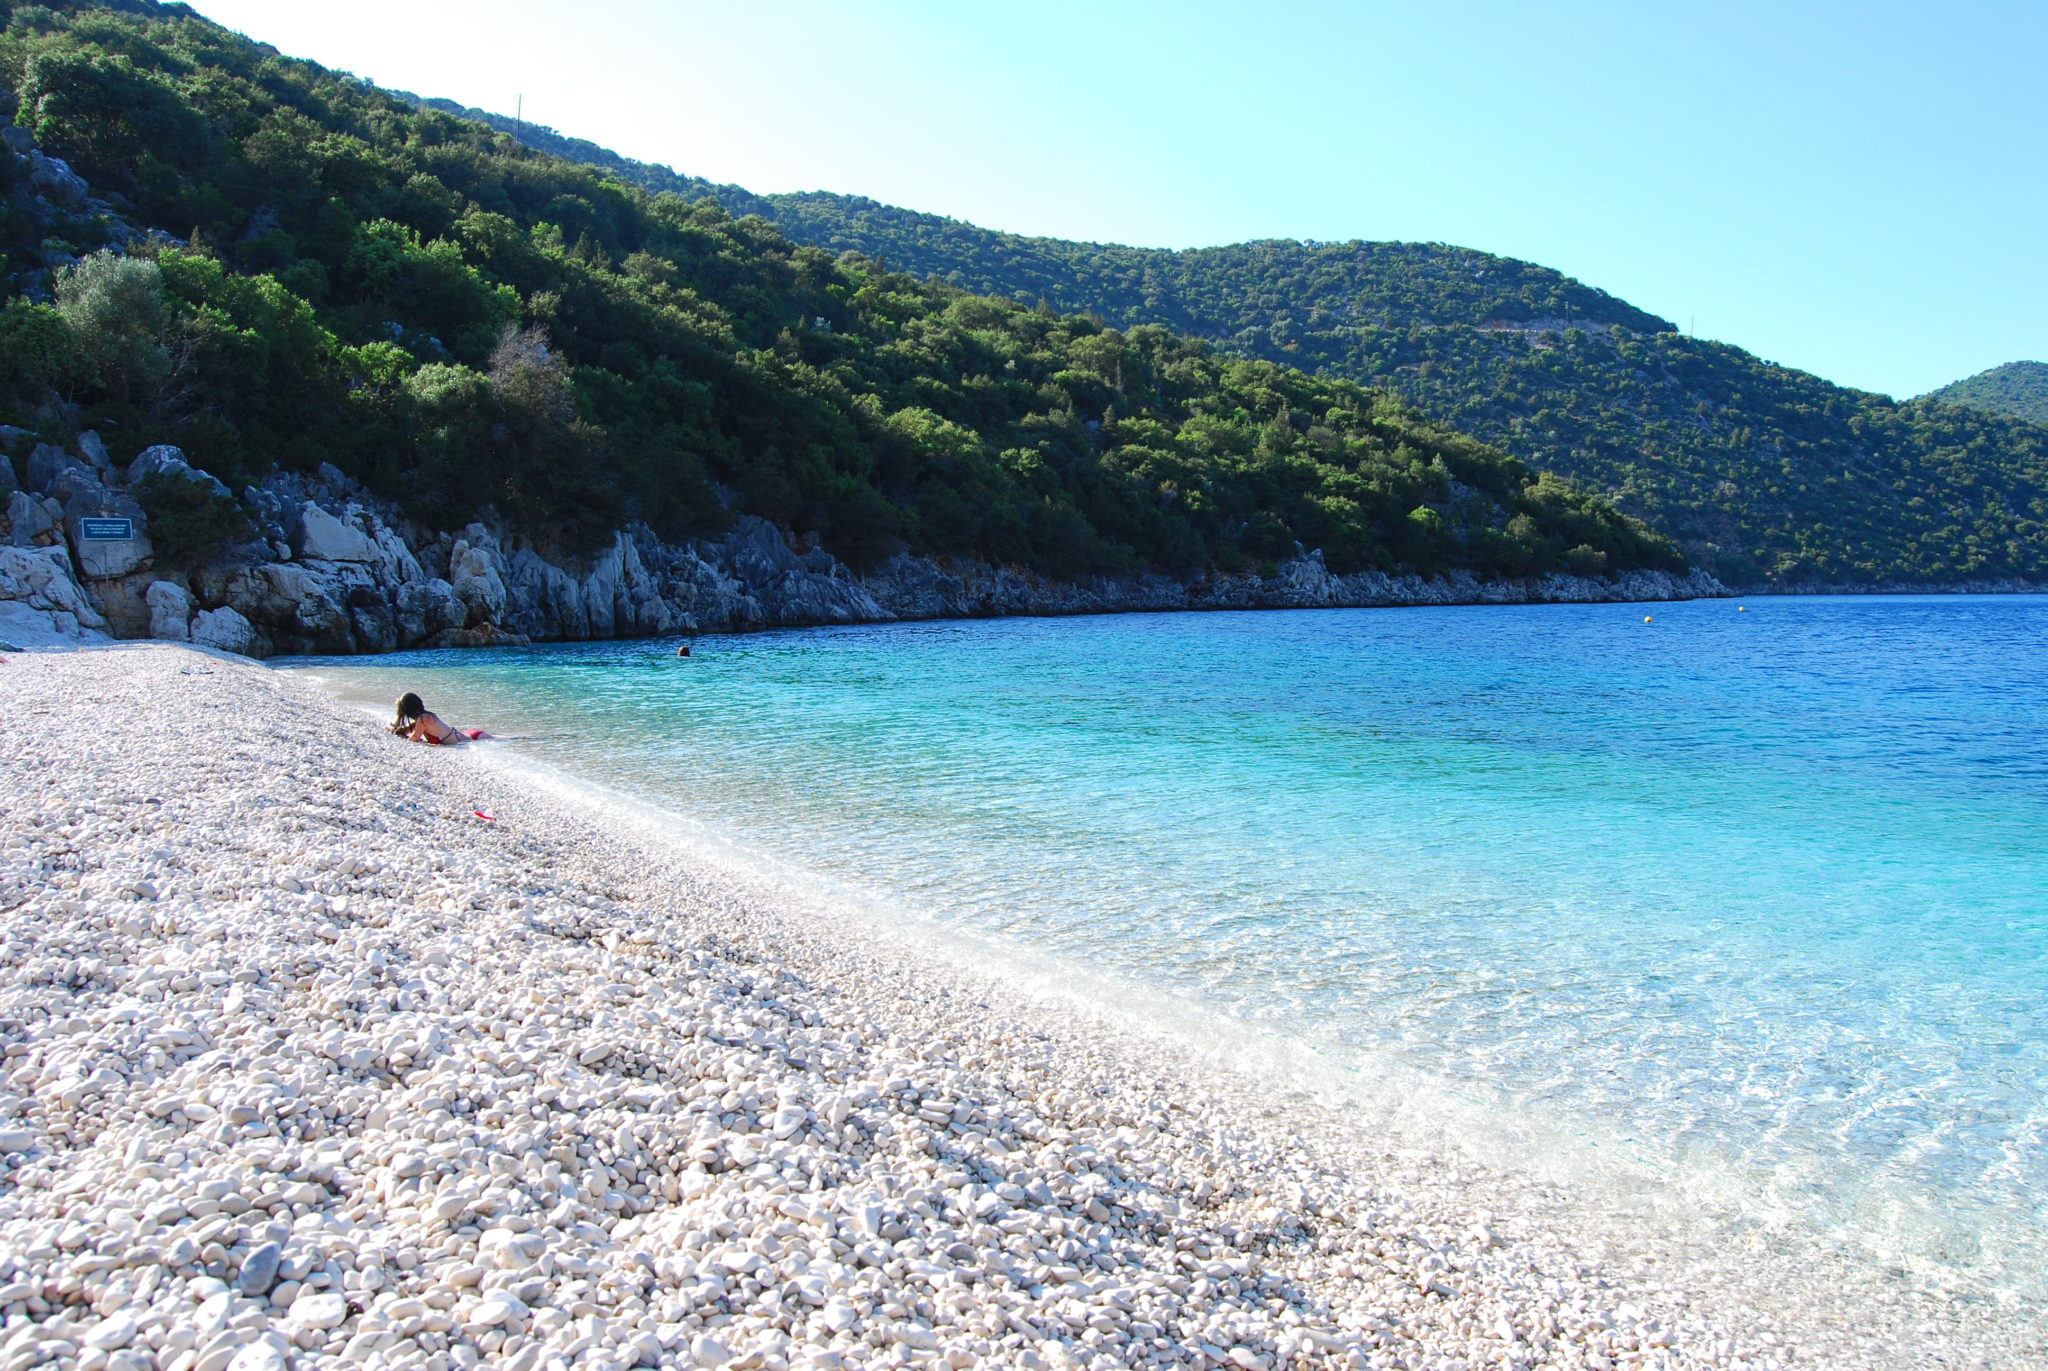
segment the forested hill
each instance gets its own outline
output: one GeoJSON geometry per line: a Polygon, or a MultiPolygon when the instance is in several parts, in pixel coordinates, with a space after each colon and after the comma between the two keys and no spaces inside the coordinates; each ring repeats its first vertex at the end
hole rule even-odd
{"type": "Polygon", "coordinates": [[[409,97],[422,105],[482,121],[545,152],[599,167],[644,189],[715,198],[735,215],[761,214],[797,241],[877,258],[893,269],[934,277],[971,292],[1094,315],[1116,328],[1152,323],[1208,338],[1282,345],[1296,332],[1340,323],[1481,325],[1546,320],[1592,327],[1619,325],[1634,331],[1672,331],[1674,325],[1547,268],[1442,244],[1270,241],[1173,251],[1007,234],[858,197],[820,192],[762,195],[628,159],[585,140],[445,100],[409,97]]]}
{"type": "MultiPolygon", "coordinates": [[[[34,158],[0,157],[0,244],[10,296],[0,308],[0,419],[28,430],[8,454],[23,476],[28,447],[92,427],[122,462],[163,441],[236,487],[271,471],[334,464],[443,530],[491,513],[545,549],[591,550],[635,518],[670,536],[713,530],[748,512],[866,567],[902,549],[1032,567],[1061,577],[1152,569],[1190,578],[1322,549],[1332,569],[1511,575],[1683,568],[1676,548],[1569,484],[1417,415],[1388,393],[1215,349],[1152,324],[1123,330],[795,243],[761,217],[736,218],[713,200],[651,191],[242,38],[179,6],[139,0],[11,6],[0,0],[0,74],[10,149],[34,141],[34,158]]],[[[235,536],[232,501],[223,508],[151,511],[152,537],[177,525],[188,558],[235,536]]]]}
{"type": "Polygon", "coordinates": [[[2048,427],[2048,365],[2035,361],[2021,361],[2001,365],[1931,392],[1923,399],[1941,403],[1961,405],[1989,413],[2015,416],[2048,427]]]}
{"type": "Polygon", "coordinates": [[[1442,244],[1270,240],[1175,251],[1017,236],[883,205],[868,199],[814,192],[766,197],[780,226],[798,240],[881,258],[898,268],[929,274],[981,293],[1006,295],[1028,302],[1042,297],[1058,309],[1096,312],[1118,327],[1157,322],[1199,335],[1257,345],[1285,345],[1295,334],[1348,324],[1503,324],[1548,319],[1600,327],[1616,324],[1636,331],[1669,331],[1672,325],[1547,268],[1442,244]]]}
{"type": "MultiPolygon", "coordinates": [[[[848,196],[814,193],[761,196],[652,167],[531,127],[527,139],[636,183],[716,198],[736,213],[767,216],[792,238],[998,296],[1092,314],[1122,328],[1150,321],[1212,340],[1229,351],[1396,390],[1430,417],[1603,490],[1730,583],[1958,582],[2007,577],[2048,580],[2048,432],[2008,416],[1924,400],[1897,402],[1764,361],[1736,346],[1681,335],[1666,321],[1543,267],[1437,244],[1263,242],[1177,252],[1016,236],[848,196]]],[[[482,115],[509,132],[513,121],[482,115]]]]}
{"type": "Polygon", "coordinates": [[[423,97],[411,92],[393,91],[393,95],[406,103],[480,123],[516,139],[525,146],[554,157],[594,167],[626,183],[655,194],[675,194],[692,201],[708,197],[717,200],[736,216],[755,214],[771,219],[776,216],[773,202],[739,187],[681,174],[668,167],[632,160],[590,141],[565,135],[550,127],[438,97],[423,97]]]}

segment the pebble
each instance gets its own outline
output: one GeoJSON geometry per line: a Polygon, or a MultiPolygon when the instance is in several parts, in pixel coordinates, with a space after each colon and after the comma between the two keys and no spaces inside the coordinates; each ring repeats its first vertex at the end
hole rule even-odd
{"type": "Polygon", "coordinates": [[[501,1291],[482,1300],[470,1311],[468,1322],[486,1326],[496,1326],[521,1317],[527,1312],[524,1303],[516,1297],[501,1291]]]}
{"type": "Polygon", "coordinates": [[[226,1364],[225,1371],[289,1371],[289,1363],[284,1350],[267,1340],[261,1340],[240,1348],[226,1364]]]}
{"type": "Polygon", "coordinates": [[[134,1338],[139,1330],[137,1320],[126,1312],[115,1314],[85,1333],[81,1340],[85,1347],[100,1351],[111,1351],[126,1347],[134,1338]]]}
{"type": "Polygon", "coordinates": [[[243,1260],[236,1282],[237,1288],[245,1294],[253,1296],[268,1294],[276,1282],[283,1251],[276,1242],[266,1242],[250,1251],[243,1260]]]}
{"type": "Polygon", "coordinates": [[[339,1292],[321,1292],[313,1294],[302,1294],[290,1305],[289,1316],[291,1323],[300,1327],[315,1330],[326,1330],[338,1327],[346,1321],[350,1313],[347,1299],[339,1292]]]}
{"type": "Polygon", "coordinates": [[[186,649],[149,647],[12,659],[8,706],[37,722],[0,733],[0,1371],[73,1363],[105,1371],[622,1370],[637,1365],[852,1371],[856,1367],[1180,1368],[1630,1368],[1641,1371],[2037,1363],[2019,1317],[1888,1287],[1877,1300],[1835,1268],[1732,1239],[1720,1265],[1663,1264],[1569,1191],[1395,1148],[1315,1103],[1052,1009],[884,933],[812,915],[770,882],[689,863],[655,839],[459,754],[405,747],[292,676],[215,659],[198,679],[186,649]]]}

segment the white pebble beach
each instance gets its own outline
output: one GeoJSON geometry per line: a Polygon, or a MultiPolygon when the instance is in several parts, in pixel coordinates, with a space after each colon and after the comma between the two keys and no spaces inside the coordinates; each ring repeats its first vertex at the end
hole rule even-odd
{"type": "Polygon", "coordinates": [[[156,645],[7,655],[0,667],[0,1043],[0,1371],[277,1371],[281,1368],[706,1367],[2012,1368],[2047,1364],[2035,1310],[1912,1281],[1767,1225],[1666,1234],[1596,1194],[1382,1136],[1343,1105],[1243,1071],[1107,1007],[1091,1015],[890,923],[812,909],[467,749],[407,745],[300,677],[223,655],[156,645]]]}

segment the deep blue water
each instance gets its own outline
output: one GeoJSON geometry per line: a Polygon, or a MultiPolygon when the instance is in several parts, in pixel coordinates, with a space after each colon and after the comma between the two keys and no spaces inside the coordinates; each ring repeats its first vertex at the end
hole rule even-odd
{"type": "Polygon", "coordinates": [[[1775,599],[1640,606],[1549,606],[1101,617],[829,629],[700,640],[686,662],[667,643],[609,643],[317,663],[330,687],[361,700],[417,689],[450,720],[541,736],[498,748],[685,812],[722,836],[918,918],[962,926],[1246,1025],[1305,1043],[1364,1083],[1500,1124],[1517,1146],[1583,1153],[1814,1228],[1939,1279],[2040,1292],[2048,1280],[2048,597],[1775,599]]]}

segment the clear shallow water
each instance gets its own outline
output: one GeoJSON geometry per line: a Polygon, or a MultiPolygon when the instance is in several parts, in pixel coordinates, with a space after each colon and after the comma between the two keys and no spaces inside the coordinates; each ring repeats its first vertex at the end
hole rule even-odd
{"type": "Polygon", "coordinates": [[[1798,1214],[1825,1234],[1939,1280],[2042,1294],[2048,1272],[2048,597],[1725,602],[1112,617],[825,629],[701,641],[687,662],[662,643],[590,644],[317,663],[319,677],[346,697],[382,701],[416,688],[450,721],[542,736],[504,749],[690,814],[723,836],[922,918],[960,925],[1310,1044],[1331,1061],[1513,1125],[1513,1137],[1719,1192],[1760,1214],[1798,1214]]]}

